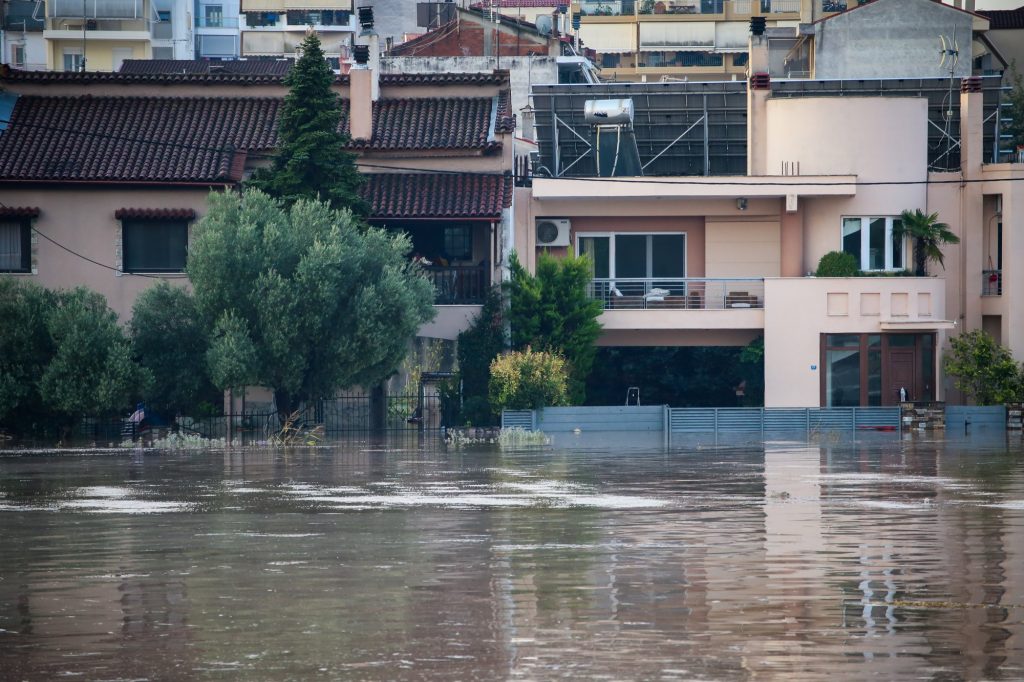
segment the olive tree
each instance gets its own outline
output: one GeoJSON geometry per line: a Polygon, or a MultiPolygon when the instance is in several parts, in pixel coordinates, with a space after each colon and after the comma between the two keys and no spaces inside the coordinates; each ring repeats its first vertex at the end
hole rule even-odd
{"type": "Polygon", "coordinates": [[[989,335],[981,330],[974,330],[950,339],[951,349],[944,359],[944,372],[955,378],[955,387],[980,405],[994,405],[1024,400],[1024,369],[1013,358],[1009,350],[999,344],[989,335]]]}
{"type": "Polygon", "coordinates": [[[396,371],[420,325],[433,318],[433,286],[409,258],[410,242],[406,236],[363,226],[348,209],[333,210],[328,203],[301,198],[289,207],[255,189],[242,194],[212,193],[208,213],[195,228],[187,266],[198,310],[214,331],[208,358],[212,377],[220,389],[231,388],[239,382],[252,382],[272,389],[282,419],[297,409],[302,402],[333,394],[338,389],[376,384],[396,371]]]}
{"type": "Polygon", "coordinates": [[[53,294],[39,286],[11,278],[0,278],[0,387],[0,423],[8,424],[16,420],[21,421],[41,411],[38,380],[53,354],[53,346],[46,324],[47,313],[53,302],[53,294]]]}

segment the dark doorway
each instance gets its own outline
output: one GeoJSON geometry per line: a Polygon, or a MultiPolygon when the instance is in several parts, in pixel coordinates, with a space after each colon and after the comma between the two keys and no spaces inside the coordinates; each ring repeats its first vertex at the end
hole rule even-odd
{"type": "Polygon", "coordinates": [[[896,405],[903,400],[919,402],[935,400],[934,378],[935,374],[935,333],[902,333],[898,334],[822,334],[822,348],[821,407],[896,405]]]}

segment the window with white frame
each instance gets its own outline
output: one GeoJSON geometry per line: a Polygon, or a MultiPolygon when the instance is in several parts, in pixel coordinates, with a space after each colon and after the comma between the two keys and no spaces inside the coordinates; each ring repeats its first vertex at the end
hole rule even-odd
{"type": "Polygon", "coordinates": [[[842,223],[842,251],[849,253],[856,258],[861,270],[868,271],[885,271],[900,270],[905,267],[905,239],[895,237],[893,233],[894,226],[900,223],[899,218],[887,217],[844,217],[842,223]]]}
{"type": "Polygon", "coordinates": [[[31,247],[30,224],[29,219],[20,219],[0,218],[0,272],[13,273],[26,273],[31,271],[31,247]]]}
{"type": "Polygon", "coordinates": [[[24,67],[26,59],[25,53],[26,55],[25,44],[15,44],[11,45],[12,57],[12,65],[16,67],[24,67]]]}
{"type": "Polygon", "coordinates": [[[674,291],[681,288],[679,283],[668,281],[686,278],[686,233],[580,233],[577,240],[577,254],[589,256],[592,276],[595,280],[609,280],[609,285],[628,295],[647,292],[652,286],[674,291]]]}

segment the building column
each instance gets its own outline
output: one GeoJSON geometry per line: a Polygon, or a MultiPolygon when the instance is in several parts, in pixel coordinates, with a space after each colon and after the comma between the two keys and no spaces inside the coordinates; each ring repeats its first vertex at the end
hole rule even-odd
{"type": "Polygon", "coordinates": [[[1006,182],[1002,185],[1006,188],[1002,195],[1003,253],[1002,292],[1004,311],[1001,322],[1001,343],[1009,349],[1017,361],[1024,361],[1024,182],[1006,182]]]}
{"type": "Polygon", "coordinates": [[[801,277],[805,274],[804,259],[803,213],[801,207],[794,212],[784,211],[781,216],[780,263],[780,277],[801,277]]]}
{"type": "Polygon", "coordinates": [[[980,78],[972,77],[963,80],[961,86],[960,111],[960,145],[962,178],[966,181],[960,188],[960,215],[955,218],[960,223],[962,260],[961,283],[963,299],[961,313],[962,330],[967,331],[982,328],[982,303],[981,299],[982,273],[984,266],[984,214],[982,178],[983,124],[983,97],[980,78]]]}

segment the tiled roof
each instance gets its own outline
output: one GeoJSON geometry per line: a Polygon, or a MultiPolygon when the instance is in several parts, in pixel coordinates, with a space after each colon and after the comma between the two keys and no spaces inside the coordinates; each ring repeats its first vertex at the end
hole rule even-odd
{"type": "MultiPolygon", "coordinates": [[[[352,147],[356,149],[395,150],[481,149],[491,147],[488,136],[493,105],[491,98],[422,98],[418,99],[394,99],[380,100],[374,104],[373,136],[369,143],[359,140],[353,141],[352,147]]],[[[348,112],[346,105],[344,113],[346,120],[348,112]]]]}
{"type": "Polygon", "coordinates": [[[120,208],[115,211],[115,218],[119,220],[130,219],[155,220],[193,220],[197,217],[195,210],[191,208],[167,208],[163,209],[153,208],[120,208]]]}
{"type": "Polygon", "coordinates": [[[205,60],[143,59],[130,59],[123,62],[118,72],[125,74],[225,74],[248,75],[274,75],[283,76],[287,74],[293,65],[293,60],[280,59],[236,60],[213,61],[205,60]]]}
{"type": "Polygon", "coordinates": [[[548,7],[555,8],[561,6],[568,6],[570,3],[566,0],[559,1],[555,0],[497,0],[497,5],[502,8],[544,8],[548,7]]]}
{"type": "Polygon", "coordinates": [[[362,192],[371,207],[370,217],[377,219],[473,218],[499,220],[503,209],[511,205],[513,183],[511,175],[482,174],[398,173],[370,174],[362,192]]]}
{"type": "MultiPolygon", "coordinates": [[[[52,97],[28,95],[17,98],[8,129],[0,133],[0,180],[33,181],[179,183],[235,182],[242,178],[246,153],[272,151],[277,145],[277,120],[283,99],[258,97],[52,97]]],[[[493,98],[382,99],[375,104],[373,139],[353,141],[351,149],[381,151],[414,150],[475,150],[487,153],[501,148],[501,141],[488,139],[493,98]]],[[[508,132],[508,116],[499,109],[496,132],[508,132]]],[[[348,101],[342,101],[342,129],[348,129],[348,101]]]]}
{"type": "Polygon", "coordinates": [[[499,96],[495,133],[514,133],[516,126],[516,118],[511,106],[511,102],[510,91],[504,91],[499,96]]]}
{"type": "Polygon", "coordinates": [[[276,118],[282,99],[263,98],[67,97],[23,96],[17,100],[8,129],[0,135],[0,179],[60,181],[185,182],[235,182],[241,179],[241,162],[246,151],[272,148],[276,140],[276,118]]]}
{"type": "MultiPolygon", "coordinates": [[[[283,83],[285,76],[278,74],[209,72],[211,73],[151,73],[28,71],[12,69],[0,64],[0,81],[15,83],[74,83],[78,84],[111,83],[122,84],[145,83],[172,84],[176,83],[217,85],[226,83],[252,85],[270,85],[283,83]]],[[[393,74],[381,73],[380,82],[382,87],[425,86],[434,87],[472,85],[506,85],[510,82],[508,70],[497,70],[487,73],[440,73],[418,74],[397,73],[393,74]]],[[[342,85],[349,84],[349,75],[336,75],[335,82],[342,85]]]]}
{"type": "Polygon", "coordinates": [[[1009,10],[979,10],[977,12],[990,20],[990,30],[1011,29],[1024,29],[1024,5],[1015,9],[1009,10]]]}
{"type": "Polygon", "coordinates": [[[40,211],[40,207],[16,207],[0,206],[0,218],[31,218],[38,217],[40,211]]]}

